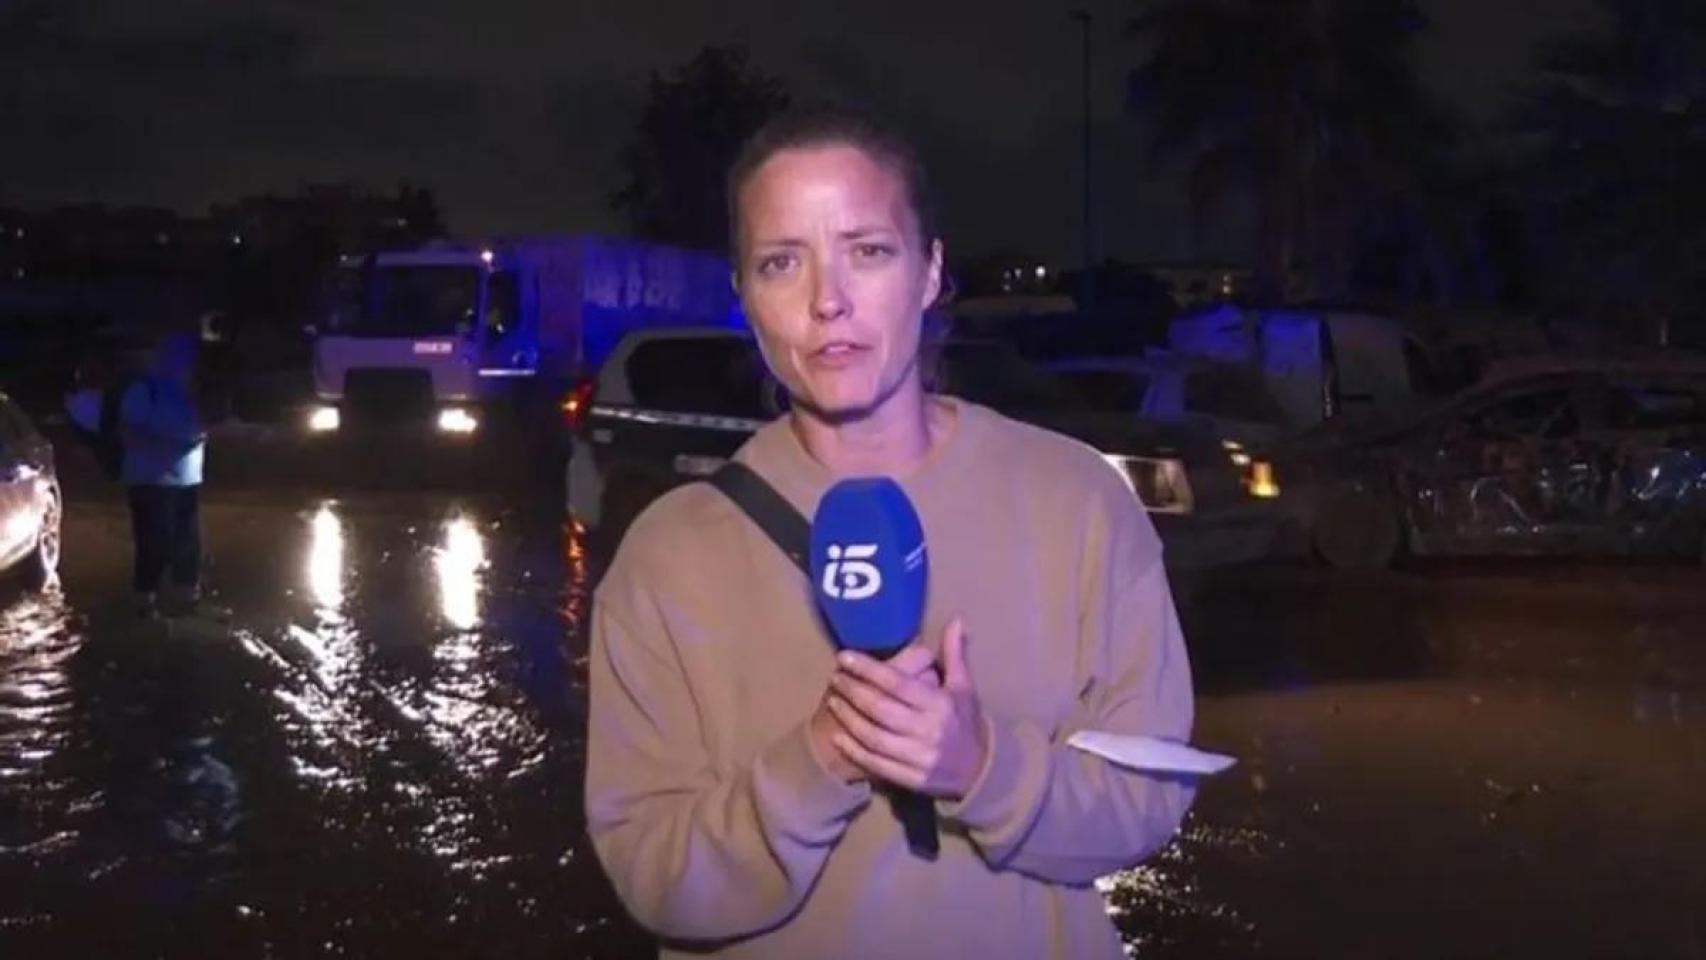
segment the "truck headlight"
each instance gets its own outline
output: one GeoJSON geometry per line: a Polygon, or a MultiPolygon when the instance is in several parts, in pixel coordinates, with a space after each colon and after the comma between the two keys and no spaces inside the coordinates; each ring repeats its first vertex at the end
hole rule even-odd
{"type": "Polygon", "coordinates": [[[1155,513],[1188,514],[1194,510],[1194,499],[1183,461],[1170,458],[1149,458],[1109,454],[1104,454],[1104,458],[1117,469],[1147,510],[1155,513]]]}
{"type": "Polygon", "coordinates": [[[438,429],[443,432],[461,434],[470,434],[476,431],[478,426],[478,420],[474,415],[462,408],[448,408],[440,411],[437,422],[438,429]]]}
{"type": "Polygon", "coordinates": [[[315,433],[332,432],[338,430],[341,424],[341,417],[338,408],[334,406],[318,406],[311,411],[308,420],[309,429],[315,433]]]}

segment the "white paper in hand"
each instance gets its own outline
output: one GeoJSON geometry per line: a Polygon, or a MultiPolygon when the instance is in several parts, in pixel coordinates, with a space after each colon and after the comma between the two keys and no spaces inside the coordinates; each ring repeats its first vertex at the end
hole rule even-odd
{"type": "Polygon", "coordinates": [[[1116,764],[1147,772],[1200,775],[1214,775],[1226,770],[1236,762],[1233,757],[1200,751],[1187,745],[1148,736],[1120,734],[1102,731],[1085,730],[1073,734],[1067,742],[1071,746],[1102,757],[1116,764]]]}

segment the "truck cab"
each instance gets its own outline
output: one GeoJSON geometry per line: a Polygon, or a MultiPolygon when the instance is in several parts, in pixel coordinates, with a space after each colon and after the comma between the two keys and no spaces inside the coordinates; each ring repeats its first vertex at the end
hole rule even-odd
{"type": "Polygon", "coordinates": [[[318,404],[309,419],[315,432],[328,432],[366,423],[429,425],[444,434],[473,434],[505,381],[538,375],[538,309],[524,301],[523,265],[492,250],[445,245],[410,251],[381,253],[340,263],[333,305],[315,339],[313,373],[318,404]]]}
{"type": "Polygon", "coordinates": [[[389,431],[410,424],[448,435],[470,435],[515,413],[519,424],[544,428],[565,390],[593,373],[623,335],[635,329],[661,325],[728,326],[741,324],[725,258],[713,254],[623,239],[567,234],[487,239],[479,243],[438,241],[413,250],[381,252],[346,260],[334,274],[334,296],[314,346],[314,374],[317,402],[308,427],[322,434],[370,423],[389,431]]]}

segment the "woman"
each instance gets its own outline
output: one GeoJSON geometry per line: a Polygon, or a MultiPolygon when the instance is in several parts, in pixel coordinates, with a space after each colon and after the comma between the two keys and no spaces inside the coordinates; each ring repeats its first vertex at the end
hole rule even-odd
{"type": "Polygon", "coordinates": [[[736,454],[809,517],[829,485],[844,476],[891,475],[919,510],[933,557],[925,627],[918,641],[887,663],[834,651],[798,570],[739,509],[708,484],[687,485],[660,499],[633,524],[594,599],[586,812],[596,852],[632,915],[664,940],[664,956],[787,957],[1123,957],[1093,879],[1138,862],[1173,835],[1192,798],[1192,788],[1120,769],[1064,743],[1081,728],[1187,738],[1192,716],[1189,670],[1153,528],[1127,484],[1089,447],[923,388],[919,366],[921,321],[940,291],[943,257],[923,169],[907,142],[857,114],[788,114],[757,134],[729,174],[735,280],[767,364],[791,396],[788,414],[763,429],[736,454]],[[934,796],[942,834],[935,861],[913,857],[890,805],[872,799],[884,783],[934,796]]]}

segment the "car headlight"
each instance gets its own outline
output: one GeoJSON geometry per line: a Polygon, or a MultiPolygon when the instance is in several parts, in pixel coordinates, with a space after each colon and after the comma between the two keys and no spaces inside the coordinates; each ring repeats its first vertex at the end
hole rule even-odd
{"type": "Polygon", "coordinates": [[[1260,499],[1274,499],[1280,495],[1280,488],[1275,478],[1272,462],[1254,457],[1240,442],[1224,438],[1220,445],[1239,474],[1241,485],[1250,496],[1260,499]]]}
{"type": "Polygon", "coordinates": [[[437,423],[439,430],[447,433],[468,434],[475,432],[478,426],[478,421],[473,414],[461,408],[447,408],[439,412],[437,423]]]}
{"type": "Polygon", "coordinates": [[[1251,496],[1261,499],[1273,499],[1279,497],[1281,491],[1270,462],[1262,460],[1256,460],[1249,465],[1245,480],[1245,488],[1251,496]]]}
{"type": "Polygon", "coordinates": [[[1157,513],[1188,514],[1194,510],[1194,500],[1184,463],[1174,458],[1150,458],[1108,454],[1103,457],[1117,469],[1148,511],[1157,513]]]}
{"type": "Polygon", "coordinates": [[[308,419],[309,429],[314,432],[330,432],[338,430],[341,424],[341,414],[336,406],[319,406],[312,410],[308,419]]]}

